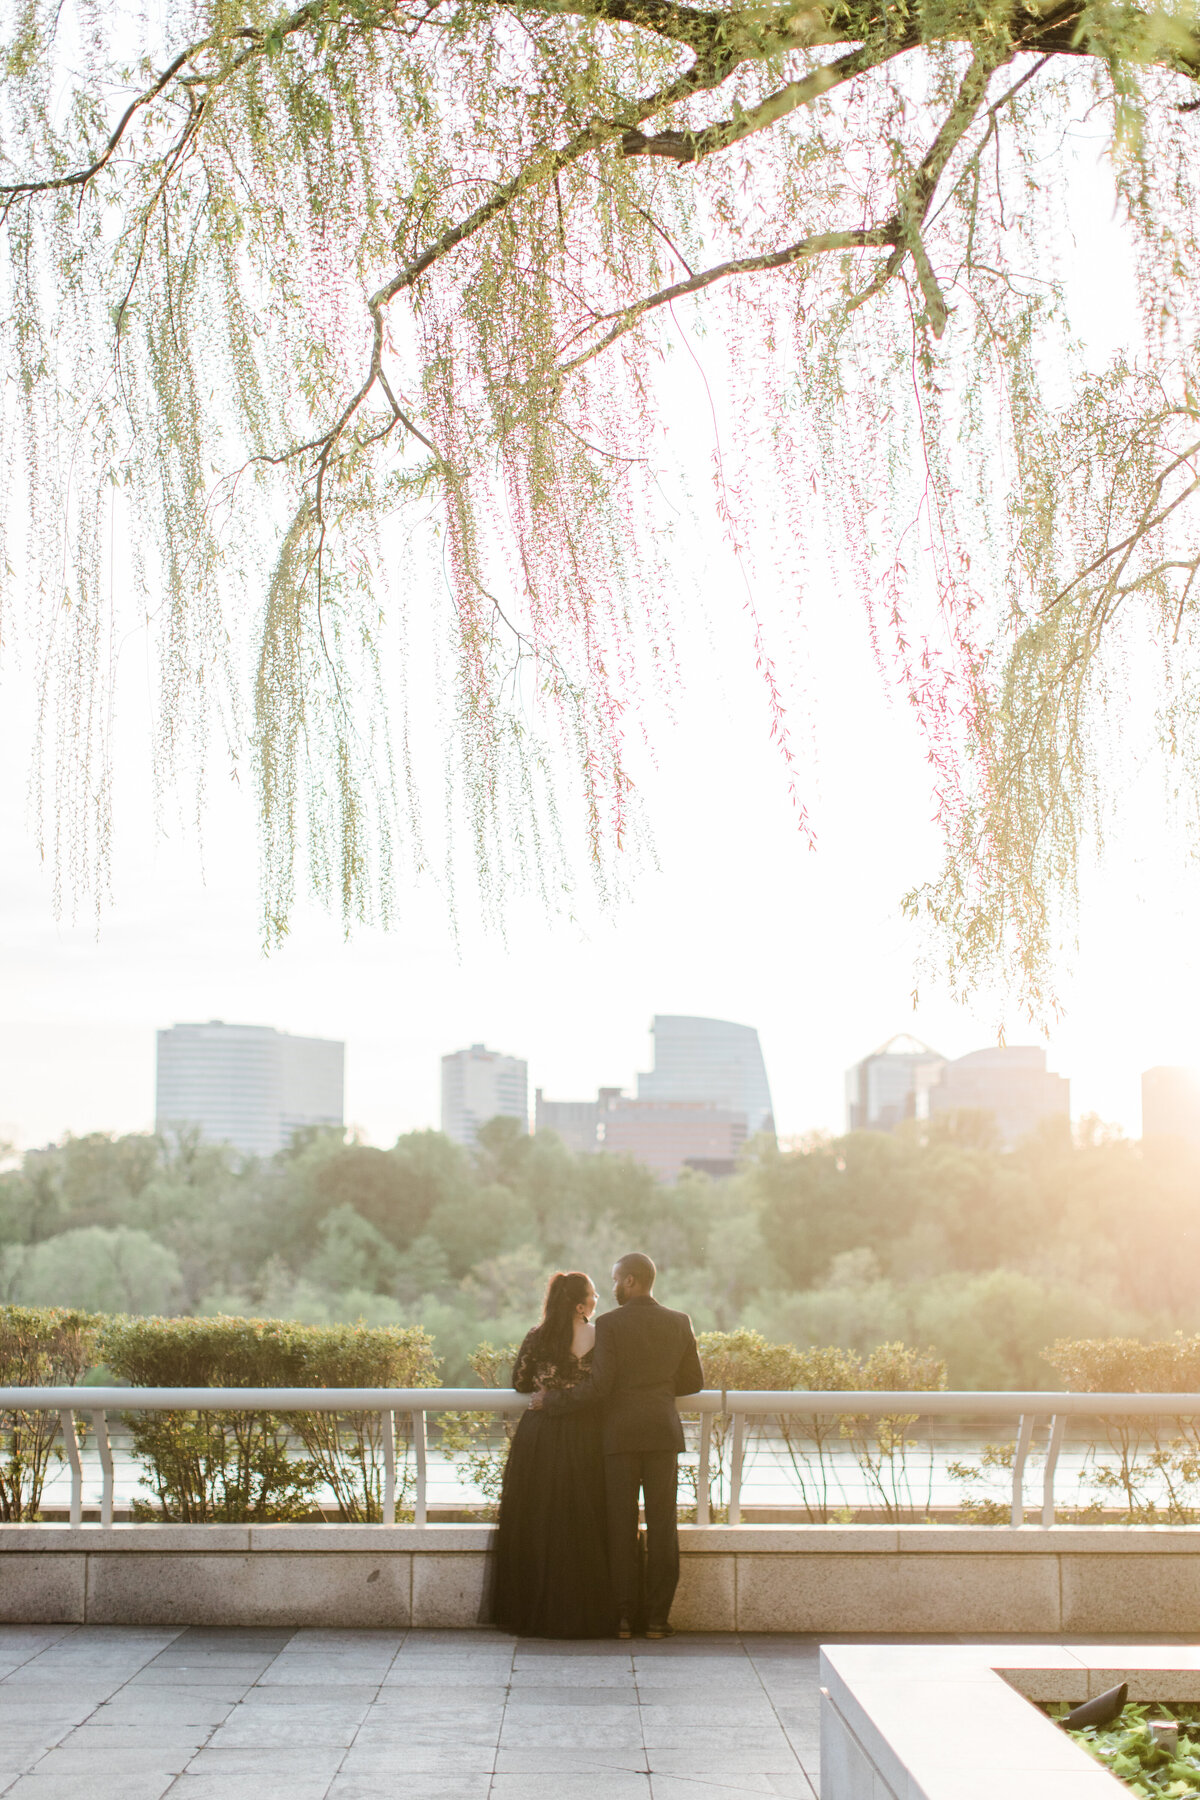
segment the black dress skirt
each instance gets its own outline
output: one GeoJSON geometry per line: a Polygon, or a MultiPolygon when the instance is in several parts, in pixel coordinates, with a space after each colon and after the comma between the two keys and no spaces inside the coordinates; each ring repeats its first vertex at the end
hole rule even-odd
{"type": "MultiPolygon", "coordinates": [[[[598,1409],[593,1407],[558,1417],[538,1411],[524,1413],[511,1443],[501,1494],[491,1587],[491,1619],[500,1628],[522,1636],[569,1639],[614,1636],[618,1624],[610,1591],[607,1556],[603,1460],[598,1409]]],[[[514,1385],[521,1390],[571,1387],[589,1372],[590,1354],[579,1360],[570,1354],[566,1367],[532,1366],[525,1340],[514,1370],[514,1385]]]]}

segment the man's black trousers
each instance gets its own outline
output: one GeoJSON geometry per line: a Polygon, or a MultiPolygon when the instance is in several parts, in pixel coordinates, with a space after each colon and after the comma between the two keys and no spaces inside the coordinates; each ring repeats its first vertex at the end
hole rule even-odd
{"type": "Polygon", "coordinates": [[[679,1556],[677,1522],[677,1452],[663,1451],[609,1453],[605,1458],[610,1574],[618,1615],[632,1622],[640,1611],[638,1569],[639,1490],[644,1497],[647,1544],[645,1580],[645,1617],[650,1626],[666,1624],[679,1578],[679,1556]]]}

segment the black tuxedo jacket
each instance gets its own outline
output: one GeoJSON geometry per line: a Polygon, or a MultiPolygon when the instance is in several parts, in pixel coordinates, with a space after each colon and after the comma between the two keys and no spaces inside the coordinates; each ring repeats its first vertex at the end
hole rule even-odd
{"type": "Polygon", "coordinates": [[[597,1318],[591,1375],[571,1389],[547,1392],[543,1405],[547,1414],[560,1414],[599,1402],[603,1408],[603,1449],[607,1453],[684,1450],[684,1438],[674,1398],[701,1390],[704,1380],[691,1321],[686,1313],[666,1309],[649,1296],[633,1300],[597,1318]]]}

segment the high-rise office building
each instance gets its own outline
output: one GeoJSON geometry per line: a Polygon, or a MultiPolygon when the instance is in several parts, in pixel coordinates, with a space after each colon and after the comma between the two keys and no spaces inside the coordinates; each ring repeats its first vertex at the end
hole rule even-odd
{"type": "Polygon", "coordinates": [[[1143,1141],[1168,1138],[1200,1143],[1200,1074],[1195,1069],[1178,1066],[1158,1066],[1144,1072],[1141,1079],[1143,1141]]]}
{"type": "Polygon", "coordinates": [[[157,1032],[156,1129],[161,1132],[198,1129],[205,1142],[228,1143],[243,1153],[269,1156],[288,1146],[296,1128],[315,1125],[341,1127],[344,1121],[344,1044],[340,1041],[295,1036],[266,1027],[213,1022],[177,1025],[157,1032]]]}
{"type": "Polygon", "coordinates": [[[773,1109],[766,1069],[756,1029],[747,1026],[710,1018],[655,1014],[651,1028],[654,1040],[654,1070],[637,1075],[638,1100],[701,1103],[742,1117],[747,1136],[774,1131],[773,1109]]]}
{"type": "Polygon", "coordinates": [[[520,1119],[523,1130],[528,1130],[527,1062],[489,1050],[480,1043],[441,1058],[441,1129],[454,1141],[469,1147],[475,1144],[479,1127],[498,1115],[520,1119]]]}
{"type": "Polygon", "coordinates": [[[929,1093],[945,1065],[946,1058],[906,1033],[895,1036],[846,1072],[847,1131],[891,1131],[906,1120],[927,1118],[929,1110],[929,1093]]]}
{"type": "Polygon", "coordinates": [[[1070,1121],[1069,1079],[1046,1070],[1046,1051],[1036,1046],[992,1046],[947,1062],[928,1091],[929,1113],[963,1110],[989,1111],[994,1117],[1001,1147],[1012,1148],[1049,1117],[1070,1121]]]}

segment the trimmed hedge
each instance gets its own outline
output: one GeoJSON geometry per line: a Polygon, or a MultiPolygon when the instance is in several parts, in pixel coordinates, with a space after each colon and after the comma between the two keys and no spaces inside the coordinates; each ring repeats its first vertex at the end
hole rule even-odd
{"type": "MultiPolygon", "coordinates": [[[[95,1360],[98,1319],[78,1310],[47,1307],[1,1306],[0,1311],[0,1386],[55,1386],[76,1384],[95,1360]]],[[[52,1454],[62,1460],[63,1448],[55,1444],[60,1422],[54,1413],[0,1410],[0,1520],[8,1523],[37,1519],[46,1475],[52,1454]]]]}
{"type": "MultiPolygon", "coordinates": [[[[106,1318],[63,1308],[0,1306],[0,1386],[77,1385],[90,1369],[103,1366],[134,1387],[430,1387],[440,1368],[428,1333],[420,1327],[306,1326],[286,1321],[236,1318],[106,1318]]],[[[293,1519],[310,1513],[320,1492],[332,1495],[334,1516],[348,1522],[378,1521],[382,1516],[383,1422],[378,1414],[354,1412],[287,1414],[265,1410],[138,1412],[133,1393],[127,1421],[151,1498],[135,1502],[135,1517],[176,1522],[231,1522],[293,1519]]],[[[841,1412],[817,1419],[786,1415],[758,1424],[783,1442],[810,1519],[849,1517],[838,1496],[835,1463],[848,1449],[857,1462],[876,1506],[895,1519],[927,1513],[930,1454],[906,1435],[916,1412],[876,1419],[841,1412]]],[[[927,1391],[945,1387],[945,1365],[935,1351],[884,1343],[865,1357],[836,1347],[799,1349],[743,1330],[702,1334],[699,1342],[708,1387],[726,1388],[927,1391]]],[[[1098,1497],[1071,1517],[1109,1517],[1114,1499],[1128,1521],[1193,1522],[1200,1518],[1200,1422],[1188,1415],[1152,1419],[1113,1415],[1100,1424],[1089,1479],[1098,1497]]],[[[1200,1334],[1156,1343],[1124,1339],[1058,1341],[1043,1354],[1073,1391],[1200,1391],[1200,1334]]],[[[15,1409],[0,1413],[0,1521],[18,1522],[38,1517],[51,1456],[63,1457],[56,1415],[15,1409]]],[[[446,1417],[442,1449],[466,1455],[477,1483],[494,1500],[511,1424],[484,1414],[446,1417]]],[[[719,1510],[727,1481],[729,1418],[713,1417],[713,1502],[719,1510]]],[[[506,1383],[510,1352],[482,1344],[470,1362],[485,1386],[506,1383]]],[[[1008,1478],[1012,1445],[988,1446],[979,1468],[950,1464],[952,1475],[978,1483],[986,1468],[1008,1478]]],[[[964,1516],[982,1520],[1007,1517],[1008,1500],[965,1495],[964,1516]]],[[[402,1435],[397,1447],[397,1504],[400,1517],[413,1479],[402,1435]]]]}
{"type": "MultiPolygon", "coordinates": [[[[308,1514],[322,1485],[331,1489],[340,1521],[369,1522],[381,1519],[384,1468],[382,1418],[372,1413],[190,1412],[127,1414],[135,1452],[149,1467],[142,1483],[152,1489],[154,1502],[135,1502],[135,1517],[188,1522],[287,1520],[308,1514]]],[[[439,1366],[428,1334],[420,1327],[307,1326],[284,1321],[220,1318],[125,1318],[106,1321],[101,1339],[104,1358],[115,1375],[138,1386],[289,1387],[414,1387],[435,1385],[439,1366]]],[[[407,1469],[402,1446],[398,1446],[398,1501],[404,1503],[407,1469]]]]}

